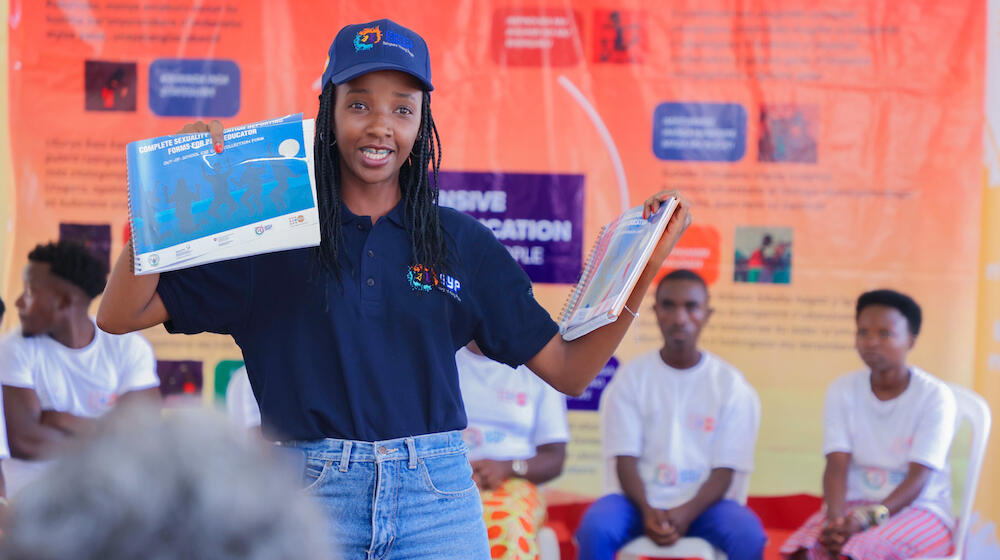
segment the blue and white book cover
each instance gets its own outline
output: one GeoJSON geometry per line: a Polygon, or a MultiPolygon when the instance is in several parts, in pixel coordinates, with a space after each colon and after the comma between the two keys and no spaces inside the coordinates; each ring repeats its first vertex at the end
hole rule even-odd
{"type": "Polygon", "coordinates": [[[299,114],[228,129],[224,133],[224,151],[216,154],[208,133],[170,135],[130,143],[127,147],[127,167],[135,275],[155,273],[256,254],[319,245],[320,237],[314,177],[313,150],[314,121],[299,114]]]}

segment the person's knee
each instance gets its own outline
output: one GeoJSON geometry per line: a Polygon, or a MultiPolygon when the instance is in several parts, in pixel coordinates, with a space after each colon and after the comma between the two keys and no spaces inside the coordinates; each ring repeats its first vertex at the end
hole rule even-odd
{"type": "Polygon", "coordinates": [[[759,518],[751,511],[740,505],[740,510],[734,511],[722,532],[725,547],[730,558],[760,558],[766,545],[767,537],[759,518]]]}
{"type": "Polygon", "coordinates": [[[767,537],[761,525],[758,523],[741,525],[732,529],[730,539],[736,549],[755,552],[762,552],[766,544],[767,537]]]}
{"type": "Polygon", "coordinates": [[[575,536],[577,541],[581,546],[588,545],[602,545],[613,544],[616,540],[616,532],[612,528],[606,517],[588,510],[582,519],[575,536]]]}
{"type": "Polygon", "coordinates": [[[621,504],[614,503],[614,498],[609,499],[605,497],[598,501],[586,511],[576,532],[576,538],[581,547],[589,545],[602,547],[619,545],[629,538],[629,529],[626,525],[627,511],[618,511],[621,504]]]}

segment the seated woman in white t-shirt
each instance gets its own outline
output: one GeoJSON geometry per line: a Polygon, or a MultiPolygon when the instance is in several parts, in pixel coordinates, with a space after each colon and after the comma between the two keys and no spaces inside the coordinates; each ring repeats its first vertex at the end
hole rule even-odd
{"type": "Polygon", "coordinates": [[[868,369],[840,377],[828,389],[824,414],[824,451],[827,463],[823,479],[825,508],[811,517],[782,547],[783,556],[796,560],[846,557],[855,560],[871,560],[947,556],[952,548],[950,475],[947,460],[955,429],[956,407],[953,393],[946,384],[921,369],[907,364],[907,354],[912,348],[921,325],[921,308],[908,296],[888,289],[863,293],[856,304],[856,348],[868,369]]]}
{"type": "Polygon", "coordinates": [[[515,369],[484,357],[473,342],[455,354],[468,425],[463,435],[468,446],[474,479],[481,493],[492,559],[537,557],[536,534],[545,518],[545,504],[536,486],[558,477],[562,472],[569,436],[565,397],[524,367],[515,369]]]}

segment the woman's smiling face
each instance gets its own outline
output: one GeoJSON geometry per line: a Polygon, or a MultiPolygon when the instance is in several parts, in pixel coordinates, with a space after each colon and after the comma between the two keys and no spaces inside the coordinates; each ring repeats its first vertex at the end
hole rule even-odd
{"type": "Polygon", "coordinates": [[[336,86],[336,96],[333,127],[340,156],[342,180],[369,185],[393,182],[398,186],[400,169],[409,156],[419,133],[423,95],[419,80],[407,73],[389,70],[368,73],[336,86]]]}

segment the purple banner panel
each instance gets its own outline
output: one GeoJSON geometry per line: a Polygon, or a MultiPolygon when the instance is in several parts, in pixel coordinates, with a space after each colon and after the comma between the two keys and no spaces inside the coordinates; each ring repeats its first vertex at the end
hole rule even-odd
{"type": "Polygon", "coordinates": [[[567,408],[570,410],[581,410],[598,411],[601,396],[608,383],[609,383],[619,367],[619,361],[613,355],[605,366],[591,383],[580,397],[576,398],[571,397],[567,398],[567,408]]]}
{"type": "Polygon", "coordinates": [[[583,176],[572,174],[550,174],[463,172],[441,172],[439,176],[440,204],[472,215],[490,229],[524,269],[533,282],[565,284],[572,284],[577,281],[582,267],[583,251],[583,207],[584,203],[583,176]]]}

